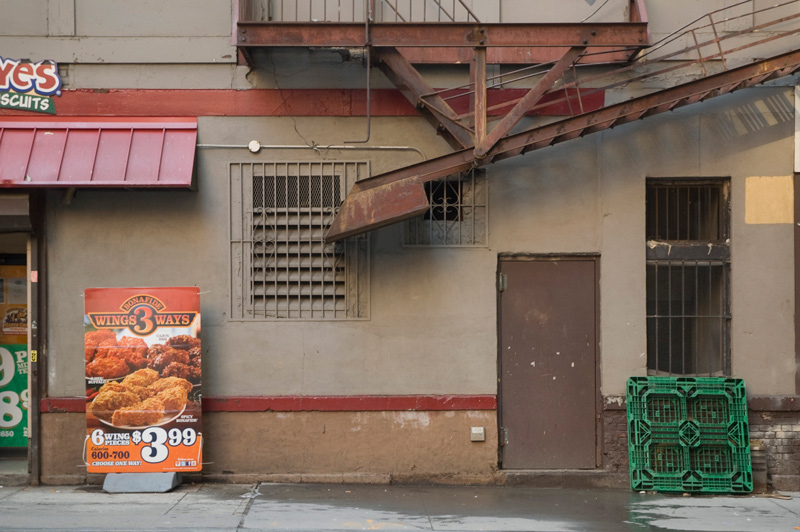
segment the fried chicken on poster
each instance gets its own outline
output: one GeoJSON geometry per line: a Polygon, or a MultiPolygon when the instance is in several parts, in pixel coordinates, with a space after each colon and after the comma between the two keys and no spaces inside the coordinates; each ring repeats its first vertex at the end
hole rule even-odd
{"type": "Polygon", "coordinates": [[[120,338],[118,348],[109,352],[109,356],[115,356],[119,358],[124,358],[126,362],[131,368],[140,369],[147,367],[147,361],[146,357],[148,349],[147,345],[142,338],[125,337],[120,338]]]}
{"type": "Polygon", "coordinates": [[[86,375],[90,377],[98,377],[106,379],[118,378],[138,369],[147,367],[147,345],[141,338],[137,338],[124,336],[118,340],[114,332],[109,330],[88,331],[85,335],[85,347],[86,375]]]}
{"type": "Polygon", "coordinates": [[[101,387],[97,396],[89,406],[89,410],[98,418],[118,427],[137,427],[154,425],[181,412],[188,402],[188,394],[193,385],[184,379],[173,377],[159,378],[156,371],[149,369],[142,369],[133,373],[120,382],[108,382],[101,387]]]}
{"type": "Polygon", "coordinates": [[[169,365],[173,363],[188,365],[190,361],[189,355],[187,351],[174,348],[160,344],[157,344],[150,348],[148,354],[149,358],[148,367],[160,372],[169,365]]]}
{"type": "Polygon", "coordinates": [[[138,404],[142,401],[137,394],[127,390],[104,390],[102,388],[91,404],[91,411],[96,417],[105,421],[110,421],[115,410],[138,404]]]}
{"type": "Polygon", "coordinates": [[[125,379],[121,382],[110,381],[105,384],[102,389],[107,392],[130,392],[136,395],[140,401],[150,397],[155,394],[148,387],[129,383],[126,384],[125,379]]]}
{"type": "Polygon", "coordinates": [[[134,386],[140,386],[147,387],[156,382],[159,378],[158,372],[148,368],[144,368],[128,375],[122,382],[123,385],[134,386]]]}
{"type": "Polygon", "coordinates": [[[195,367],[185,364],[173,362],[162,370],[162,375],[166,377],[177,377],[189,380],[195,382],[200,379],[200,368],[195,367]]]}
{"type": "Polygon", "coordinates": [[[177,387],[183,388],[188,393],[192,388],[192,384],[188,381],[184,379],[175,377],[166,377],[168,378],[163,378],[156,381],[149,386],[149,389],[157,394],[170,388],[177,387]]]}
{"type": "Polygon", "coordinates": [[[88,332],[85,335],[85,361],[88,363],[92,361],[95,355],[96,350],[101,343],[108,341],[116,342],[116,336],[114,332],[110,330],[98,330],[94,331],[88,332]]]}
{"type": "Polygon", "coordinates": [[[166,343],[167,346],[172,347],[178,349],[190,351],[193,348],[199,348],[201,344],[200,339],[187,335],[179,335],[170,338],[166,343]]]}
{"type": "Polygon", "coordinates": [[[89,377],[100,377],[106,379],[112,379],[126,375],[132,370],[124,359],[113,357],[108,357],[104,358],[98,358],[86,365],[86,375],[89,377]]]}
{"type": "Polygon", "coordinates": [[[155,371],[156,377],[180,377],[196,384],[200,382],[201,372],[201,360],[200,339],[187,335],[178,335],[170,338],[163,344],[155,344],[149,348],[143,339],[126,336],[117,339],[115,333],[109,330],[98,330],[85,333],[86,377],[97,377],[105,379],[114,379],[125,376],[140,369],[148,368],[155,371]]]}
{"type": "Polygon", "coordinates": [[[199,383],[201,374],[200,369],[201,360],[200,339],[185,335],[181,335],[170,338],[165,344],[156,344],[148,349],[148,367],[158,371],[161,377],[178,377],[188,380],[193,383],[199,383]]]}
{"type": "Polygon", "coordinates": [[[124,426],[147,426],[156,424],[165,416],[165,408],[163,402],[156,397],[152,397],[144,401],[128,407],[124,407],[114,412],[112,416],[112,425],[119,427],[124,426]]]}
{"type": "Polygon", "coordinates": [[[178,386],[168,388],[157,394],[156,396],[162,403],[166,412],[179,412],[185,405],[188,399],[187,392],[185,388],[178,386]]]}

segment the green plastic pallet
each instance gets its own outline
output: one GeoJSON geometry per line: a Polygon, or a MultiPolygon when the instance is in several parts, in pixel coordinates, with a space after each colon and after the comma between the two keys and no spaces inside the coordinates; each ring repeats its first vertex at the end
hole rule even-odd
{"type": "Polygon", "coordinates": [[[631,377],[627,384],[627,415],[631,488],[638,491],[723,493],[750,493],[753,488],[746,396],[743,379],[686,377],[631,377]]]}

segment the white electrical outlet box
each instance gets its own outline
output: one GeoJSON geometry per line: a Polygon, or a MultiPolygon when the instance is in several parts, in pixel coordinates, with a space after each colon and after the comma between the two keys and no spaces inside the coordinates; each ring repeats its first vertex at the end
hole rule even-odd
{"type": "Polygon", "coordinates": [[[477,442],[481,442],[485,441],[485,427],[470,427],[470,441],[477,442]]]}

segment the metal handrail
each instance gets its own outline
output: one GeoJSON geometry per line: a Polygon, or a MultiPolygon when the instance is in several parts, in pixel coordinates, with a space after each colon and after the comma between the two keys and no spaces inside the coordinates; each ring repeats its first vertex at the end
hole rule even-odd
{"type": "MultiPolygon", "coordinates": [[[[728,17],[722,20],[714,20],[713,15],[742,6],[753,5],[751,1],[744,1],[700,16],[665,36],[648,48],[634,57],[638,58],[626,65],[596,74],[578,77],[578,69],[573,69],[572,80],[563,83],[551,90],[548,94],[561,93],[565,96],[552,98],[533,107],[532,111],[564,102],[571,106],[572,100],[578,98],[578,108],[570,116],[582,114],[582,97],[653,78],[674,71],[699,66],[698,77],[708,75],[711,65],[716,65],[714,72],[725,71],[731,68],[728,63],[733,54],[800,33],[800,0],[788,0],[765,8],[749,10],[742,14],[728,17]],[[750,17],[770,12],[793,5],[799,7],[794,14],[753,25],[736,31],[720,32],[720,25],[750,17]],[[724,49],[723,44],[747,35],[763,35],[763,37],[724,49]],[[690,38],[695,44],[673,51],[668,51],[668,45],[690,38]],[[791,21],[798,23],[794,26],[775,31],[775,26],[791,21]],[[710,38],[697,38],[702,34],[714,35],[710,38]],[[707,48],[712,48],[713,52],[702,52],[707,48]]],[[[493,87],[497,88],[543,74],[551,65],[536,64],[493,77],[493,87]]],[[[474,84],[468,83],[442,89],[422,97],[423,104],[426,98],[440,95],[446,100],[474,95],[474,84]]],[[[513,99],[488,107],[487,111],[510,107],[520,100],[513,99]]],[[[469,112],[459,115],[458,119],[470,119],[474,113],[469,112]]],[[[608,54],[607,52],[587,52],[584,56],[608,54]]]]}
{"type": "Polygon", "coordinates": [[[480,21],[464,0],[425,0],[420,7],[418,2],[403,0],[238,0],[238,22],[267,22],[276,23],[299,22],[366,22],[363,18],[368,11],[376,15],[369,23],[392,22],[433,22],[440,23],[473,22],[480,23],[480,21]]]}

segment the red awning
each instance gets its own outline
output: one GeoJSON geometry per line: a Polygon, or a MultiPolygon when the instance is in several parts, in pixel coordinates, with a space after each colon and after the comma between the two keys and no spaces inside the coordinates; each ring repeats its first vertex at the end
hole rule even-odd
{"type": "Polygon", "coordinates": [[[183,188],[192,187],[192,181],[197,130],[197,118],[95,118],[56,117],[45,120],[22,117],[0,118],[0,187],[22,188],[37,187],[113,187],[136,188],[164,187],[183,188]]]}

